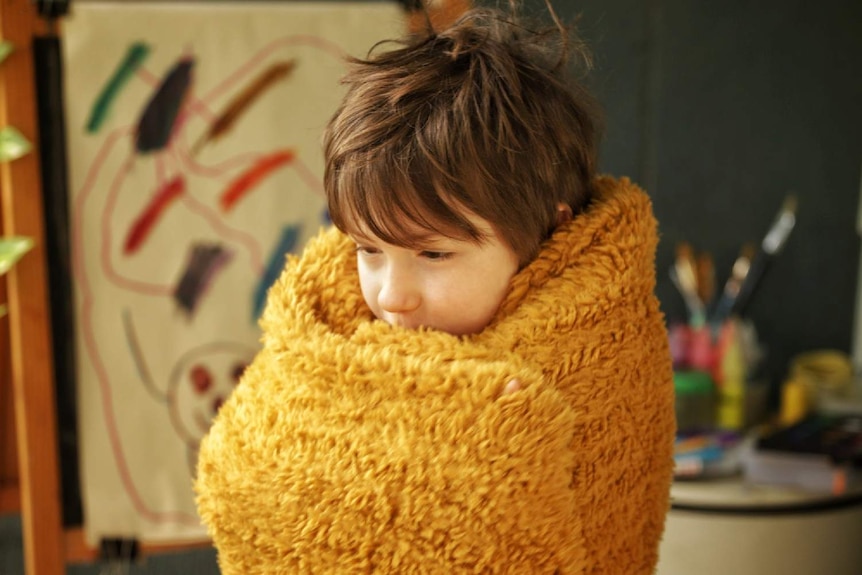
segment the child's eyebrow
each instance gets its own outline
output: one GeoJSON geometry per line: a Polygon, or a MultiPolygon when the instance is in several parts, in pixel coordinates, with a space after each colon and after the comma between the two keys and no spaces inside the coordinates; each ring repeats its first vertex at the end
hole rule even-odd
{"type": "Polygon", "coordinates": [[[379,240],[374,239],[374,237],[356,230],[348,232],[345,233],[352,241],[359,242],[372,243],[379,240]]]}
{"type": "MultiPolygon", "coordinates": [[[[442,234],[431,232],[410,238],[409,243],[412,249],[420,250],[435,251],[444,250],[452,247],[453,242],[465,241],[449,237],[442,234]]],[[[367,243],[371,244],[379,242],[388,243],[383,240],[357,231],[346,233],[350,239],[358,243],[367,243]]]]}

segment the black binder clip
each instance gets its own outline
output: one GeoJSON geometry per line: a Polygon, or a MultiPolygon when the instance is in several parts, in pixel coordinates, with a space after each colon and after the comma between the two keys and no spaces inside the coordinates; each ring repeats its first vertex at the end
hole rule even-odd
{"type": "Polygon", "coordinates": [[[69,8],[70,0],[34,0],[34,3],[40,16],[48,20],[53,20],[68,14],[69,8]]]}
{"type": "Polygon", "coordinates": [[[420,11],[423,7],[423,0],[397,0],[407,12],[413,12],[420,11]]]}

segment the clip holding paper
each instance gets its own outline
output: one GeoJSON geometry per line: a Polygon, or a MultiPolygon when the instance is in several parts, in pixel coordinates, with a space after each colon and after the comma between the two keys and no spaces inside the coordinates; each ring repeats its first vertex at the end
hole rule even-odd
{"type": "Polygon", "coordinates": [[[65,16],[68,13],[69,9],[70,0],[33,0],[34,3],[40,16],[48,20],[53,20],[59,17],[65,16]]]}
{"type": "Polygon", "coordinates": [[[117,537],[119,538],[105,538],[100,540],[99,549],[99,554],[100,560],[110,562],[132,562],[138,559],[140,553],[139,544],[136,539],[132,539],[117,537]]]}

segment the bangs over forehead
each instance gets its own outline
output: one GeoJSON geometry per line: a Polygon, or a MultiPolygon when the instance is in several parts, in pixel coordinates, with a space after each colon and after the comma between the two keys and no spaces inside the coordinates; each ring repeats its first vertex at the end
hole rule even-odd
{"type": "Polygon", "coordinates": [[[332,221],[342,232],[371,234],[390,244],[416,248],[432,234],[480,242],[496,235],[516,253],[522,266],[532,260],[555,228],[560,204],[579,214],[589,203],[595,166],[596,127],[589,94],[566,82],[558,54],[568,45],[564,37],[560,49],[553,39],[565,35],[557,28],[550,34],[529,31],[519,24],[499,18],[495,11],[474,9],[445,31],[407,37],[392,49],[369,55],[366,60],[353,58],[342,81],[348,91],[324,132],[324,186],[332,221]]]}
{"type": "Polygon", "coordinates": [[[455,239],[481,243],[488,237],[470,221],[466,215],[470,210],[448,192],[440,172],[429,165],[433,160],[412,154],[410,150],[403,150],[396,157],[379,148],[376,155],[354,154],[342,164],[332,180],[328,196],[330,216],[335,226],[344,232],[365,235],[369,233],[387,243],[412,249],[420,247],[430,236],[439,235],[455,239]]]}

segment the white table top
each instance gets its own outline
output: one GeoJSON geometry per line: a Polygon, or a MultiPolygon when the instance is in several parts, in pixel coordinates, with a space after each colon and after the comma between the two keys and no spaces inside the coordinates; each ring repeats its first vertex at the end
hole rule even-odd
{"type": "Polygon", "coordinates": [[[754,484],[746,481],[740,474],[730,477],[710,479],[675,480],[671,490],[671,499],[673,508],[682,509],[712,511],[746,511],[755,512],[768,510],[779,511],[802,511],[849,505],[862,505],[862,489],[838,496],[827,493],[817,493],[787,486],[754,484]]]}

